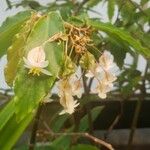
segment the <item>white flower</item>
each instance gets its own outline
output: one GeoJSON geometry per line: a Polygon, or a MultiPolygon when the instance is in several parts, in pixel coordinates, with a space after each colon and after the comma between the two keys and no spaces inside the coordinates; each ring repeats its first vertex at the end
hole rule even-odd
{"type": "Polygon", "coordinates": [[[107,95],[107,92],[109,92],[113,85],[112,84],[108,84],[102,81],[101,81],[93,92],[93,93],[97,93],[100,98],[105,99],[107,95]]]}
{"type": "Polygon", "coordinates": [[[60,103],[64,108],[64,110],[59,113],[61,115],[65,113],[67,113],[72,114],[77,106],[80,104],[76,102],[78,101],[76,100],[74,100],[73,95],[72,88],[68,80],[69,79],[63,79],[65,80],[60,80],[59,83],[59,87],[58,85],[59,90],[59,94],[58,94],[60,98],[60,103]]]}
{"type": "Polygon", "coordinates": [[[78,96],[76,97],[81,98],[83,91],[82,92],[83,87],[81,82],[82,81],[78,80],[73,83],[72,84],[72,90],[73,96],[78,96]]]}
{"type": "Polygon", "coordinates": [[[73,97],[70,93],[64,92],[64,94],[65,95],[61,96],[60,100],[60,104],[64,107],[64,111],[63,109],[59,114],[61,115],[67,113],[72,114],[77,106],[80,104],[76,102],[78,101],[76,99],[75,101],[73,97]]]}
{"type": "Polygon", "coordinates": [[[45,61],[45,53],[44,49],[40,46],[41,47],[36,47],[30,50],[27,56],[27,58],[23,57],[23,58],[25,65],[24,65],[25,67],[30,69],[29,72],[29,74],[37,75],[39,76],[41,72],[47,75],[51,75],[49,76],[53,75],[47,70],[43,68],[46,68],[48,66],[49,62],[47,61],[45,61]]]}
{"type": "Polygon", "coordinates": [[[113,57],[110,52],[106,51],[104,51],[102,55],[101,55],[99,59],[99,63],[102,68],[106,70],[109,70],[112,66],[113,68],[114,63],[113,62],[113,57]]]}
{"type": "Polygon", "coordinates": [[[84,91],[82,81],[81,83],[81,79],[78,79],[77,75],[75,74],[74,74],[69,78],[69,82],[71,87],[72,95],[74,96],[78,96],[76,97],[81,98],[83,91],[84,91]]]}
{"type": "Polygon", "coordinates": [[[89,71],[84,75],[88,78],[98,77],[99,73],[97,70],[98,64],[95,63],[90,69],[91,70],[87,70],[89,71]]]}
{"type": "Polygon", "coordinates": [[[94,77],[99,83],[97,87],[93,91],[93,92],[98,94],[99,97],[103,99],[106,98],[108,92],[112,89],[113,85],[112,82],[113,82],[117,79],[115,75],[112,72],[112,70],[115,65],[113,61],[114,60],[113,57],[110,52],[106,51],[104,51],[104,53],[100,56],[99,61],[97,64],[93,65],[93,66],[89,71],[88,69],[88,73],[85,75],[89,78],[94,77]]]}
{"type": "Polygon", "coordinates": [[[114,74],[108,71],[104,71],[103,80],[102,78],[103,82],[107,83],[111,83],[115,81],[117,78],[114,74]]]}

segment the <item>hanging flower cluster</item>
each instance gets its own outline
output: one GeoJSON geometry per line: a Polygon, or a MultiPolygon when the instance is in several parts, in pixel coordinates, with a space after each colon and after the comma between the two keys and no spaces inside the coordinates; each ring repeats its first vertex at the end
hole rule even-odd
{"type": "Polygon", "coordinates": [[[75,109],[79,104],[74,98],[74,96],[78,96],[76,97],[81,98],[82,94],[82,89],[83,87],[81,82],[80,79],[77,78],[77,76],[72,76],[66,79],[63,79],[59,81],[59,85],[58,86],[59,92],[58,94],[60,98],[60,103],[64,108],[65,109],[61,111],[60,114],[61,115],[65,113],[73,114],[71,113],[73,113],[75,109]]]}
{"type": "Polygon", "coordinates": [[[114,66],[113,57],[108,51],[104,51],[104,53],[100,56],[99,61],[99,62],[94,64],[88,71],[85,76],[89,78],[94,78],[98,81],[98,85],[97,85],[96,89],[93,90],[93,93],[97,93],[99,97],[103,99],[106,98],[108,92],[112,89],[113,85],[112,83],[117,79],[115,75],[113,74],[112,69],[114,66]]]}
{"type": "MultiPolygon", "coordinates": [[[[60,71],[58,78],[59,78],[58,85],[58,91],[59,89],[58,95],[60,99],[60,103],[64,108],[59,114],[61,115],[65,113],[72,114],[75,110],[75,108],[80,104],[77,102],[77,98],[81,98],[83,91],[83,86],[81,80],[83,73],[88,79],[93,78],[97,81],[97,85],[94,90],[91,90],[91,92],[98,94],[99,97],[103,99],[106,98],[108,92],[112,89],[113,85],[112,83],[116,80],[116,76],[113,74],[112,69],[114,65],[113,57],[108,51],[104,51],[97,62],[93,54],[88,51],[88,47],[93,45],[91,38],[90,40],[90,35],[92,31],[89,27],[83,26],[85,27],[77,27],[72,25],[68,23],[65,23],[66,33],[59,32],[55,34],[41,45],[44,45],[48,42],[56,42],[59,44],[64,41],[65,45],[64,62],[60,71]],[[76,69],[79,64],[82,69],[81,76],[79,79],[76,73],[76,69]]],[[[24,66],[29,69],[29,74],[35,75],[39,75],[42,73],[51,76],[51,73],[45,69],[49,63],[46,59],[45,52],[42,46],[31,49],[27,54],[27,58],[23,58],[25,64],[24,66]]]]}

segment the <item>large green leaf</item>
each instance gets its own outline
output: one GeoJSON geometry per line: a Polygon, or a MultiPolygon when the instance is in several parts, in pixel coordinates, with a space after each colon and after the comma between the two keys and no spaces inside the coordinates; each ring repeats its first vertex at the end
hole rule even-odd
{"type": "MultiPolygon", "coordinates": [[[[28,70],[24,66],[23,68],[24,63],[23,60],[20,66],[21,66],[19,70],[18,76],[16,78],[15,85],[14,90],[15,88],[15,95],[16,95],[14,99],[16,108],[16,112],[18,115],[20,119],[24,118],[27,114],[32,112],[33,110],[46,95],[49,91],[52,86],[60,68],[61,63],[62,65],[63,49],[63,44],[58,45],[56,42],[46,43],[45,50],[46,54],[46,58],[49,62],[47,69],[51,72],[53,76],[39,75],[41,76],[33,76],[28,74],[28,70]],[[32,90],[28,88],[32,86],[32,90]]],[[[29,37],[26,44],[25,51],[26,55],[27,54],[29,50],[40,45],[47,40],[53,35],[56,33],[61,32],[64,30],[63,23],[61,17],[56,13],[51,13],[47,16],[45,16],[40,19],[36,24],[29,37]]]]}
{"type": "Polygon", "coordinates": [[[8,105],[4,107],[4,110],[3,108],[0,114],[0,131],[3,127],[7,122],[13,115],[15,111],[15,108],[14,103],[15,102],[11,101],[7,104],[8,105]]]}
{"type": "MultiPolygon", "coordinates": [[[[52,87],[55,81],[58,72],[62,63],[63,49],[63,43],[59,45],[55,42],[51,42],[53,43],[49,43],[45,46],[45,50],[47,58],[45,59],[49,60],[49,65],[47,69],[54,75],[51,77],[44,75],[42,75],[38,77],[30,75],[28,75],[28,71],[24,66],[23,60],[21,63],[20,63],[15,83],[14,92],[15,90],[15,95],[13,99],[1,112],[0,115],[0,120],[2,119],[4,120],[5,115],[7,120],[5,122],[1,127],[0,134],[0,146],[1,150],[9,150],[13,146],[24,130],[30,122],[34,115],[39,104],[48,93],[49,91],[52,87]],[[7,115],[9,116],[11,117],[7,117],[7,115]]],[[[47,14],[47,16],[43,16],[36,24],[32,30],[31,34],[29,36],[25,46],[25,53],[27,54],[29,50],[41,44],[55,33],[64,31],[63,22],[61,18],[58,13],[54,12],[47,14]]]]}
{"type": "Polygon", "coordinates": [[[17,71],[17,67],[19,62],[22,58],[24,53],[24,47],[27,39],[34,25],[39,18],[39,15],[35,13],[33,14],[32,15],[29,20],[25,22],[20,32],[18,33],[14,36],[12,45],[8,48],[7,55],[7,60],[8,60],[7,64],[5,68],[5,79],[8,85],[12,85],[13,82],[15,78],[17,71]]]}
{"type": "Polygon", "coordinates": [[[11,45],[13,36],[20,31],[21,27],[22,24],[30,17],[31,13],[30,11],[23,11],[25,12],[21,12],[17,14],[14,16],[7,18],[5,22],[4,22],[0,28],[0,57],[6,53],[7,48],[11,45]]]}
{"type": "Polygon", "coordinates": [[[17,120],[16,117],[16,115],[14,114],[5,125],[3,128],[4,129],[0,131],[0,146],[1,150],[10,150],[12,147],[16,142],[20,136],[21,134],[30,122],[32,120],[33,116],[33,114],[31,113],[25,117],[22,121],[18,123],[16,120],[17,120]]]}
{"type": "Polygon", "coordinates": [[[143,47],[139,41],[134,38],[127,32],[121,29],[115,27],[115,26],[105,23],[103,23],[99,21],[92,20],[88,20],[87,23],[88,25],[92,26],[98,30],[106,32],[106,33],[117,41],[118,39],[123,41],[123,42],[127,44],[133,48],[134,48],[135,51],[141,54],[147,58],[150,58],[150,50],[147,48],[143,47]]]}

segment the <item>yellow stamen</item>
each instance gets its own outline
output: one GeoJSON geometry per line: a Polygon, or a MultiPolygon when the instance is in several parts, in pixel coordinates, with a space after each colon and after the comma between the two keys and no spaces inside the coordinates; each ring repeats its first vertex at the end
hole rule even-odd
{"type": "Polygon", "coordinates": [[[40,76],[41,70],[41,68],[35,67],[33,68],[31,68],[28,73],[28,74],[32,74],[33,76],[36,75],[40,76]]]}

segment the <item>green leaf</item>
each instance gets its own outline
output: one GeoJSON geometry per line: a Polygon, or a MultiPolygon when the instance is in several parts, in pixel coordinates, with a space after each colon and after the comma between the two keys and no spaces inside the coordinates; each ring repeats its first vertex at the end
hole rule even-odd
{"type": "Polygon", "coordinates": [[[115,27],[115,26],[105,23],[99,22],[101,21],[88,20],[87,23],[88,24],[92,26],[98,30],[106,32],[109,36],[115,39],[117,43],[117,41],[118,39],[123,41],[126,45],[127,44],[133,48],[134,48],[135,51],[141,54],[147,58],[150,58],[150,50],[147,48],[143,47],[139,41],[134,38],[127,32],[121,29],[115,27]]]}
{"type": "MultiPolygon", "coordinates": [[[[81,119],[79,127],[79,131],[85,131],[89,128],[88,123],[88,115],[87,114],[81,119]]],[[[94,108],[91,110],[92,117],[92,121],[94,121],[98,116],[104,107],[102,106],[98,106],[94,108]]]]}
{"type": "MultiPolygon", "coordinates": [[[[28,75],[28,71],[24,66],[23,62],[20,64],[19,69],[17,73],[17,77],[15,83],[14,92],[15,90],[15,95],[14,97],[6,107],[1,111],[0,116],[0,120],[2,119],[4,122],[4,117],[6,117],[6,119],[5,123],[1,126],[0,135],[0,148],[3,150],[7,149],[11,149],[27,126],[31,121],[36,111],[39,104],[43,99],[45,95],[47,95],[49,91],[52,87],[54,83],[56,78],[56,74],[57,74],[60,68],[62,62],[63,48],[63,42],[60,46],[55,42],[51,42],[53,43],[48,43],[45,48],[46,56],[48,57],[45,59],[49,60],[49,64],[48,69],[54,75],[51,77],[44,75],[42,75],[39,77],[28,75]]],[[[43,16],[37,23],[32,30],[32,32],[28,38],[28,40],[26,44],[25,50],[26,54],[31,48],[35,47],[40,44],[48,38],[54,34],[61,31],[62,32],[64,31],[63,22],[61,18],[58,13],[54,12],[53,13],[49,13],[47,16],[43,16]]]]}
{"type": "Polygon", "coordinates": [[[12,100],[1,110],[0,115],[0,131],[7,122],[13,115],[15,111],[15,108],[14,103],[12,100]]]}
{"type": "Polygon", "coordinates": [[[100,150],[96,147],[91,145],[85,144],[79,144],[77,145],[72,147],[71,150],[100,150]]]}
{"type": "Polygon", "coordinates": [[[58,115],[58,113],[57,113],[53,120],[51,122],[50,126],[54,133],[55,132],[59,132],[62,127],[67,119],[68,119],[69,116],[67,114],[63,115],[58,115]]]}
{"type": "Polygon", "coordinates": [[[123,44],[119,42],[116,42],[114,39],[110,38],[109,37],[108,44],[108,50],[113,54],[114,58],[114,60],[119,68],[121,69],[123,67],[124,61],[124,60],[126,56],[127,51],[129,48],[123,44]]]}
{"type": "Polygon", "coordinates": [[[68,150],[69,147],[71,143],[71,137],[67,135],[63,135],[61,136],[57,138],[55,138],[57,139],[53,141],[51,145],[53,147],[57,148],[59,150],[68,150]]]}
{"type": "Polygon", "coordinates": [[[133,69],[127,69],[125,70],[123,71],[125,72],[122,72],[118,79],[119,80],[120,88],[121,92],[123,96],[128,96],[134,93],[134,91],[138,89],[139,88],[139,84],[141,80],[141,72],[137,70],[133,69]]]}
{"type": "Polygon", "coordinates": [[[33,117],[33,114],[28,114],[22,121],[18,123],[16,120],[16,116],[14,114],[5,125],[3,128],[4,129],[0,131],[0,142],[1,140],[0,145],[1,150],[10,150],[12,147],[16,142],[20,136],[21,134],[27,126],[31,121],[33,117]]]}
{"type": "Polygon", "coordinates": [[[22,58],[24,53],[24,47],[27,39],[34,25],[39,18],[39,16],[35,13],[33,14],[32,15],[29,20],[25,22],[20,32],[18,33],[14,36],[12,45],[8,48],[7,55],[7,61],[8,61],[6,66],[5,69],[5,79],[7,83],[7,84],[11,86],[16,76],[17,71],[17,67],[19,62],[22,58]]]}
{"type": "Polygon", "coordinates": [[[107,8],[109,20],[111,20],[114,15],[115,5],[115,0],[108,0],[108,7],[107,8]]]}
{"type": "MultiPolygon", "coordinates": [[[[50,42],[52,43],[47,43],[45,46],[46,58],[49,62],[49,64],[47,68],[52,74],[52,76],[47,76],[43,74],[38,77],[39,76],[34,76],[28,73],[29,70],[24,67],[24,62],[22,61],[19,68],[17,77],[16,78],[14,90],[16,96],[14,97],[16,112],[18,116],[18,119],[22,119],[29,113],[31,113],[48,93],[50,89],[53,85],[57,75],[58,75],[59,70],[62,63],[63,53],[63,43],[59,45],[55,42],[50,42]],[[30,86],[33,89],[29,89],[30,86]]],[[[51,13],[47,16],[45,16],[40,19],[36,24],[32,30],[32,31],[26,43],[25,51],[25,55],[33,48],[38,46],[50,38],[50,37],[59,32],[63,32],[64,30],[63,22],[61,18],[58,14],[59,13],[51,13]]]]}
{"type": "MultiPolygon", "coordinates": [[[[71,138],[73,138],[69,135],[65,134],[66,135],[61,135],[55,139],[55,140],[51,142],[51,146],[58,149],[58,150],[62,150],[60,149],[65,150],[69,150],[70,144],[71,146],[71,140],[72,142],[71,138]]],[[[74,126],[70,127],[69,129],[65,130],[66,133],[73,132],[74,128],[74,126]]]]}
{"type": "Polygon", "coordinates": [[[4,55],[6,52],[7,48],[11,45],[13,36],[20,31],[22,24],[30,17],[31,13],[30,11],[23,11],[25,12],[21,12],[17,14],[14,16],[7,18],[4,22],[0,28],[0,57],[4,55]]]}
{"type": "Polygon", "coordinates": [[[150,0],[141,0],[140,4],[143,6],[145,4],[150,0]]]}

